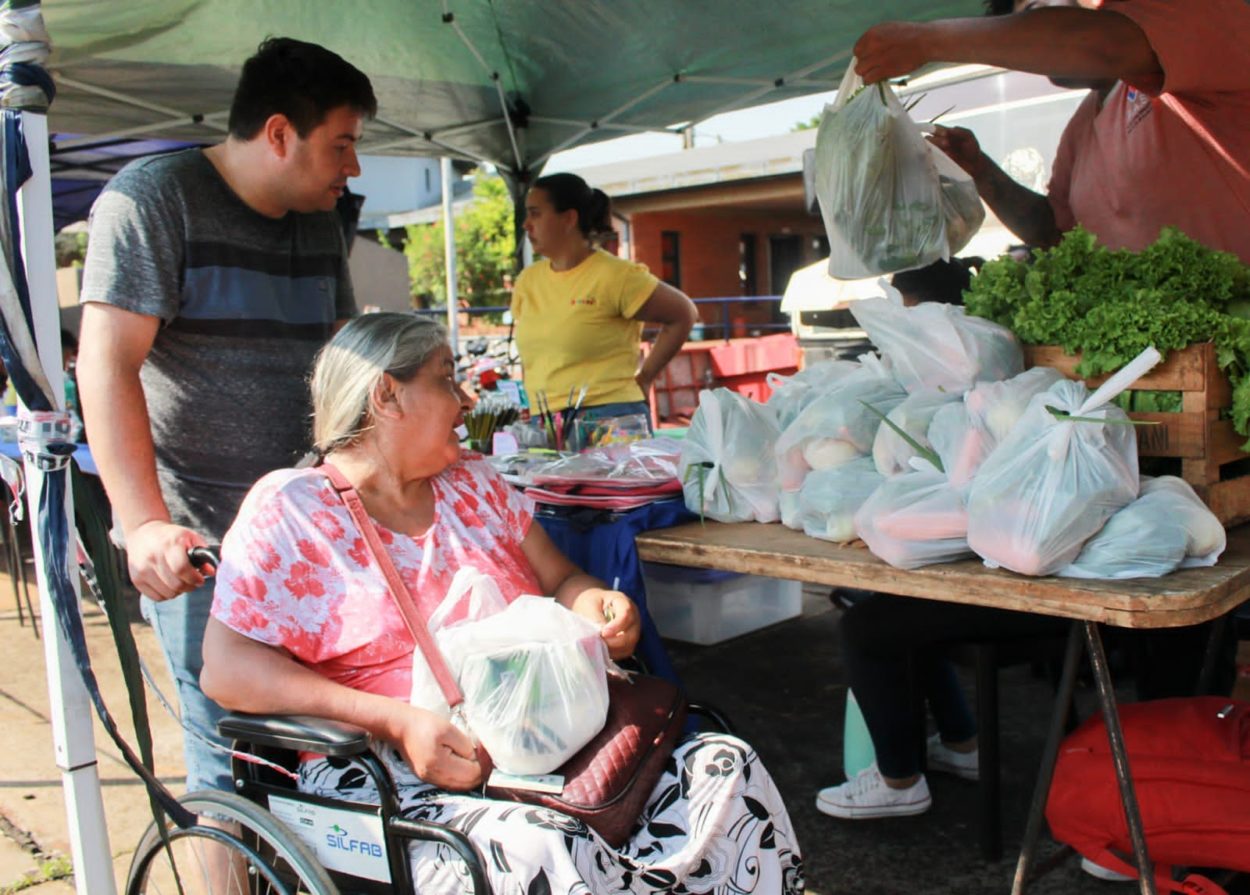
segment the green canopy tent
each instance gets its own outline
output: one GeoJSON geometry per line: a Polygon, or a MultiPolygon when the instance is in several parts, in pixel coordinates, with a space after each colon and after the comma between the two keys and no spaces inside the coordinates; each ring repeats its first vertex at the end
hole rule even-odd
{"type": "MultiPolygon", "coordinates": [[[[47,65],[58,90],[46,123],[58,150],[129,138],[160,138],[214,143],[225,135],[227,111],[240,65],[265,35],[285,35],[328,45],[368,73],[378,94],[379,111],[359,146],[361,153],[441,156],[495,164],[518,196],[554,153],[570,147],[643,131],[677,132],[714,114],[837,87],[857,35],[876,21],[978,14],[979,0],[771,0],[355,0],[48,0],[42,10],[54,50],[47,65]]],[[[57,758],[63,774],[78,892],[103,895],[114,890],[87,701],[54,627],[48,652],[57,758]]],[[[51,267],[52,232],[43,115],[26,111],[35,176],[21,192],[33,212],[24,231],[38,346],[50,357],[54,350],[56,303],[51,267]]],[[[38,0],[6,0],[0,8],[38,9],[38,0]]]]}

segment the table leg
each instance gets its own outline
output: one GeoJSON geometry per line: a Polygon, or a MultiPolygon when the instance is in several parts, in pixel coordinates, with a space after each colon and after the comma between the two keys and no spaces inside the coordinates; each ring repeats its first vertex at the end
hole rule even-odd
{"type": "Polygon", "coordinates": [[[1139,887],[1142,895],[1156,895],[1152,864],[1149,859],[1139,807],[1134,789],[1114,692],[1099,629],[1096,622],[1083,621],[1086,641],[1105,725],[1107,730],[1114,765],[1136,864],[1139,872],[1139,887]]]}
{"type": "Polygon", "coordinates": [[[1220,653],[1224,635],[1229,619],[1229,612],[1210,621],[1211,627],[1203,663],[1195,689],[1195,695],[1202,696],[1210,693],[1216,665],[1220,653]]]}
{"type": "Polygon", "coordinates": [[[1022,895],[1028,884],[1035,853],[1060,743],[1062,739],[1075,685],[1076,673],[1082,645],[1080,622],[1071,622],[1060,681],[1056,694],[1052,717],[1026,822],[1025,831],[1012,888],[1012,895],[1022,895]]]}

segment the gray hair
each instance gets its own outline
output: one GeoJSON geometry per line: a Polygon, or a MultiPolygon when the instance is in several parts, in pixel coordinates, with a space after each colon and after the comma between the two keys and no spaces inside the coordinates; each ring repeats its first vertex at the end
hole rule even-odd
{"type": "Polygon", "coordinates": [[[371,426],[369,410],[371,395],[385,372],[402,382],[410,380],[437,350],[448,345],[448,331],[436,321],[410,313],[380,312],[355,317],[318,354],[311,380],[314,449],[323,455],[356,442],[371,426]]]}

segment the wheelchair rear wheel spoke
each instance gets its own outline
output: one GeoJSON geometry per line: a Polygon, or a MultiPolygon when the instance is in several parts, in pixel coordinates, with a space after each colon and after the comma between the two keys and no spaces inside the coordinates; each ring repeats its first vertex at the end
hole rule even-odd
{"type": "Polygon", "coordinates": [[[179,799],[187,809],[200,816],[200,824],[183,831],[164,820],[170,843],[164,844],[154,823],[145,834],[132,860],[126,895],[275,895],[339,895],[336,886],[308,848],[268,811],[236,794],[221,792],[199,792],[179,799]]]}

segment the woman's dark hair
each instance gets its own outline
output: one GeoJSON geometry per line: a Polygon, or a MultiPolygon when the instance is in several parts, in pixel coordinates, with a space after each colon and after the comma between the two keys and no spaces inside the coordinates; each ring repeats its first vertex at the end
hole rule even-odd
{"type": "Polygon", "coordinates": [[[1014,10],[1014,0],[983,0],[987,15],[1000,15],[1011,14],[1014,10]]]}
{"type": "Polygon", "coordinates": [[[581,233],[588,239],[611,233],[613,229],[611,221],[611,201],[603,191],[591,187],[579,176],[569,173],[559,173],[540,177],[534,182],[533,187],[544,190],[557,213],[575,209],[578,214],[578,226],[581,233]]]}
{"type": "Polygon", "coordinates": [[[244,63],[231,106],[228,121],[229,133],[238,139],[249,140],[256,136],[270,116],[281,113],[290,121],[302,139],[323,122],[330,110],[345,106],[350,107],[371,118],[376,115],[377,101],[368,77],[337,54],[319,45],[283,37],[269,37],[261,43],[256,53],[244,63]]]}

